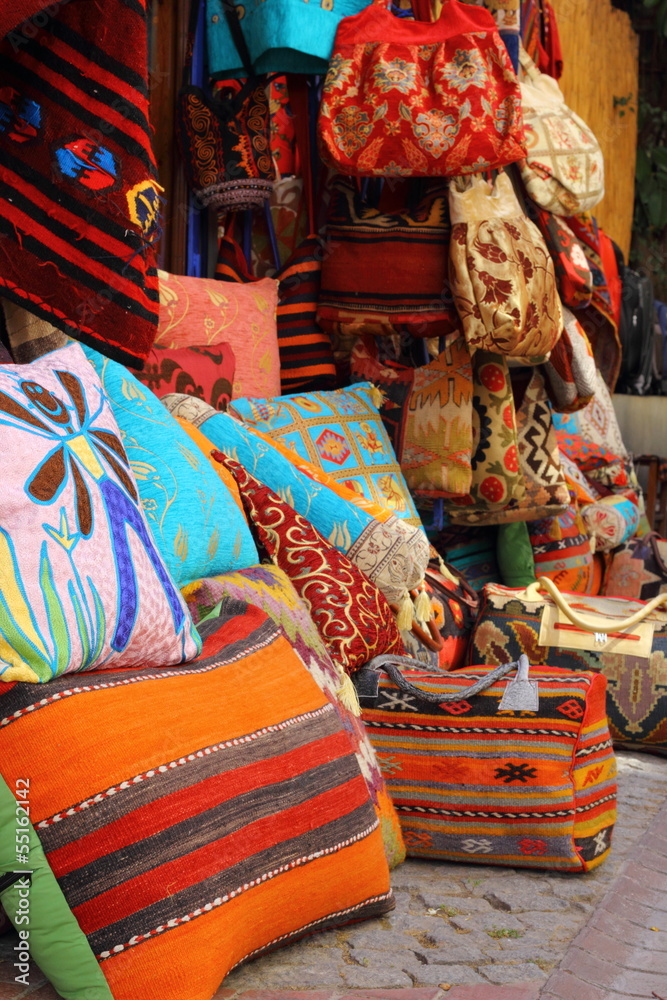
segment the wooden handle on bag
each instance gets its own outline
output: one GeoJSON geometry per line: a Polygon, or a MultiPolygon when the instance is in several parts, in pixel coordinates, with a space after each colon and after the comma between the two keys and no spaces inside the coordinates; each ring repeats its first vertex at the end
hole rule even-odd
{"type": "Polygon", "coordinates": [[[560,610],[567,616],[571,623],[583,630],[591,632],[621,632],[634,626],[650,615],[652,611],[662,606],[667,608],[667,593],[660,594],[647,603],[634,614],[622,620],[600,618],[596,621],[589,619],[583,618],[574,611],[565,599],[551,579],[544,577],[539,577],[536,584],[532,584],[525,590],[528,600],[541,600],[540,592],[546,591],[552,598],[560,610]]]}

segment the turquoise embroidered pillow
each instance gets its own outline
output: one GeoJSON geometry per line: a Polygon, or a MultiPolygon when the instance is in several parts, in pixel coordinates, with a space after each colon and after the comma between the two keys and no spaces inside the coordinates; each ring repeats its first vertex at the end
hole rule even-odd
{"type": "Polygon", "coordinates": [[[110,401],[137,484],[142,505],[157,544],[172,575],[180,588],[197,579],[248,567],[259,562],[257,550],[247,523],[230,493],[207,459],[154,394],[121,365],[85,346],[85,352],[97,371],[110,401]]]}
{"type": "Polygon", "coordinates": [[[187,661],[200,653],[201,643],[182,598],[161,557],[146,523],[130,466],[114,416],[99,379],[78,344],[67,345],[27,365],[0,365],[0,681],[44,682],[67,672],[132,667],[162,667],[187,661]]]}
{"type": "Polygon", "coordinates": [[[188,395],[170,394],[161,400],[171,413],[192,422],[222,452],[236,461],[288,503],[334,545],[342,551],[378,586],[391,604],[404,599],[406,591],[422,584],[429,557],[429,544],[423,529],[415,527],[362,497],[349,499],[350,493],[320,470],[309,466],[309,473],[299,468],[300,456],[291,461],[287,449],[284,454],[278,441],[275,445],[227,414],[215,410],[203,401],[188,395]]]}
{"type": "Polygon", "coordinates": [[[270,436],[279,440],[303,458],[320,467],[334,479],[378,504],[391,509],[398,517],[420,527],[421,522],[375,403],[377,392],[370,383],[365,382],[346,389],[287,395],[270,399],[248,398],[235,399],[229,406],[229,411],[270,436]]]}

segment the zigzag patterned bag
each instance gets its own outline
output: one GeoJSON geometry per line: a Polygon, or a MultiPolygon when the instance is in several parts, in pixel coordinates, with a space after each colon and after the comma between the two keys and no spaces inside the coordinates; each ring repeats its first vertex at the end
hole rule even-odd
{"type": "Polygon", "coordinates": [[[498,864],[572,872],[590,871],[608,856],[616,813],[616,767],[605,711],[605,678],[584,670],[573,672],[551,667],[529,667],[527,657],[499,667],[475,666],[442,675],[414,668],[401,673],[396,664],[415,668],[416,661],[403,657],[380,656],[355,675],[365,725],[381,765],[385,780],[399,817],[408,855],[471,863],[498,864]]]}

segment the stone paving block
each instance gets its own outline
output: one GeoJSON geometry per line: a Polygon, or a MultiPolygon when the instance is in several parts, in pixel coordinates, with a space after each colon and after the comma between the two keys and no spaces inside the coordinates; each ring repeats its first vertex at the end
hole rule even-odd
{"type": "Polygon", "coordinates": [[[429,894],[423,893],[421,897],[426,907],[434,909],[455,910],[462,914],[475,913],[484,913],[491,912],[493,908],[487,900],[482,898],[461,896],[450,896],[442,894],[430,893],[429,894]]]}
{"type": "Polygon", "coordinates": [[[358,928],[344,932],[344,939],[352,949],[378,949],[397,952],[403,950],[410,950],[415,944],[414,936],[395,930],[385,930],[371,929],[359,924],[358,928]]]}
{"type": "Polygon", "coordinates": [[[470,964],[476,965],[486,960],[486,956],[480,947],[473,943],[469,943],[464,936],[459,936],[459,941],[450,943],[445,947],[438,947],[434,949],[423,949],[421,953],[426,958],[428,965],[470,964]]]}
{"type": "Polygon", "coordinates": [[[22,997],[24,996],[30,1000],[60,1000],[60,995],[50,983],[46,983],[34,989],[30,987],[25,993],[19,995],[22,997]]]}
{"type": "MultiPolygon", "coordinates": [[[[484,983],[485,979],[469,966],[464,964],[446,966],[435,966],[429,965],[420,967],[419,974],[419,984],[428,984],[439,985],[443,983],[454,985],[484,983]]],[[[446,992],[445,997],[450,996],[446,992]]],[[[494,1000],[491,996],[488,1000],[494,1000]]]]}
{"type": "Polygon", "coordinates": [[[384,968],[381,978],[376,970],[370,970],[359,966],[347,965],[341,969],[341,977],[345,985],[355,987],[362,987],[377,988],[381,986],[385,989],[396,987],[409,987],[414,985],[412,980],[403,970],[384,968]]]}
{"type": "Polygon", "coordinates": [[[350,954],[354,964],[375,971],[382,971],[385,967],[402,970],[420,964],[416,953],[422,950],[415,940],[413,951],[403,949],[396,952],[386,952],[381,950],[363,949],[353,949],[350,954]]]}
{"type": "Polygon", "coordinates": [[[471,928],[484,931],[486,933],[505,930],[516,931],[518,936],[524,933],[524,926],[518,918],[511,913],[494,911],[488,913],[480,914],[470,914],[451,917],[449,922],[455,927],[464,930],[471,928]]]}
{"type": "MultiPolygon", "coordinates": [[[[577,947],[585,951],[589,951],[601,959],[629,969],[642,971],[667,977],[667,956],[665,952],[654,951],[648,947],[642,948],[611,937],[592,927],[586,927],[576,939],[577,947]]],[[[646,937],[656,936],[649,930],[645,931],[646,937]]]]}
{"type": "Polygon", "coordinates": [[[289,1000],[323,1000],[329,1000],[336,996],[336,991],[309,991],[251,990],[239,993],[221,988],[212,1000],[229,1000],[233,995],[238,1000],[289,1000]]]}
{"type": "Polygon", "coordinates": [[[492,983],[501,985],[505,984],[522,983],[529,981],[543,982],[548,978],[547,974],[534,963],[526,962],[527,963],[511,964],[492,963],[480,968],[482,975],[492,983]]]}
{"type": "Polygon", "coordinates": [[[508,908],[509,912],[516,913],[525,910],[532,910],[554,911],[567,909],[569,904],[551,892],[551,887],[549,881],[543,877],[534,881],[518,876],[510,882],[495,882],[477,888],[473,891],[489,901],[493,900],[491,905],[498,910],[508,908]]]}
{"type": "Polygon", "coordinates": [[[15,969],[10,961],[0,961],[0,983],[9,982],[14,982],[16,973],[15,969]]]}

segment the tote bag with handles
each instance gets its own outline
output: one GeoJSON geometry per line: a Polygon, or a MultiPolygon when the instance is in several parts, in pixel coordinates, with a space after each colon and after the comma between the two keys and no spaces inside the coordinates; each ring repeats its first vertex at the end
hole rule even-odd
{"type": "Polygon", "coordinates": [[[496,864],[575,872],[589,871],[608,857],[616,811],[616,766],[605,715],[605,678],[590,672],[531,666],[526,656],[500,666],[478,665],[448,673],[430,672],[411,658],[381,655],[354,676],[362,708],[362,718],[385,775],[386,783],[399,817],[408,855],[469,863],[496,864]]]}
{"type": "Polygon", "coordinates": [[[368,176],[450,176],[500,167],[525,157],[524,139],[518,80],[491,13],[482,8],[451,0],[445,0],[440,18],[435,22],[411,21],[394,17],[383,0],[340,22],[325,83],[318,127],[322,160],[342,174],[368,176]]]}
{"type": "Polygon", "coordinates": [[[489,583],[483,588],[480,612],[469,649],[469,661],[483,661],[494,666],[525,652],[533,664],[578,670],[597,670],[607,677],[607,710],[610,732],[615,743],[624,748],[636,747],[666,755],[667,748],[667,594],[660,595],[649,602],[560,592],[551,579],[540,577],[536,583],[522,590],[489,583]]]}

